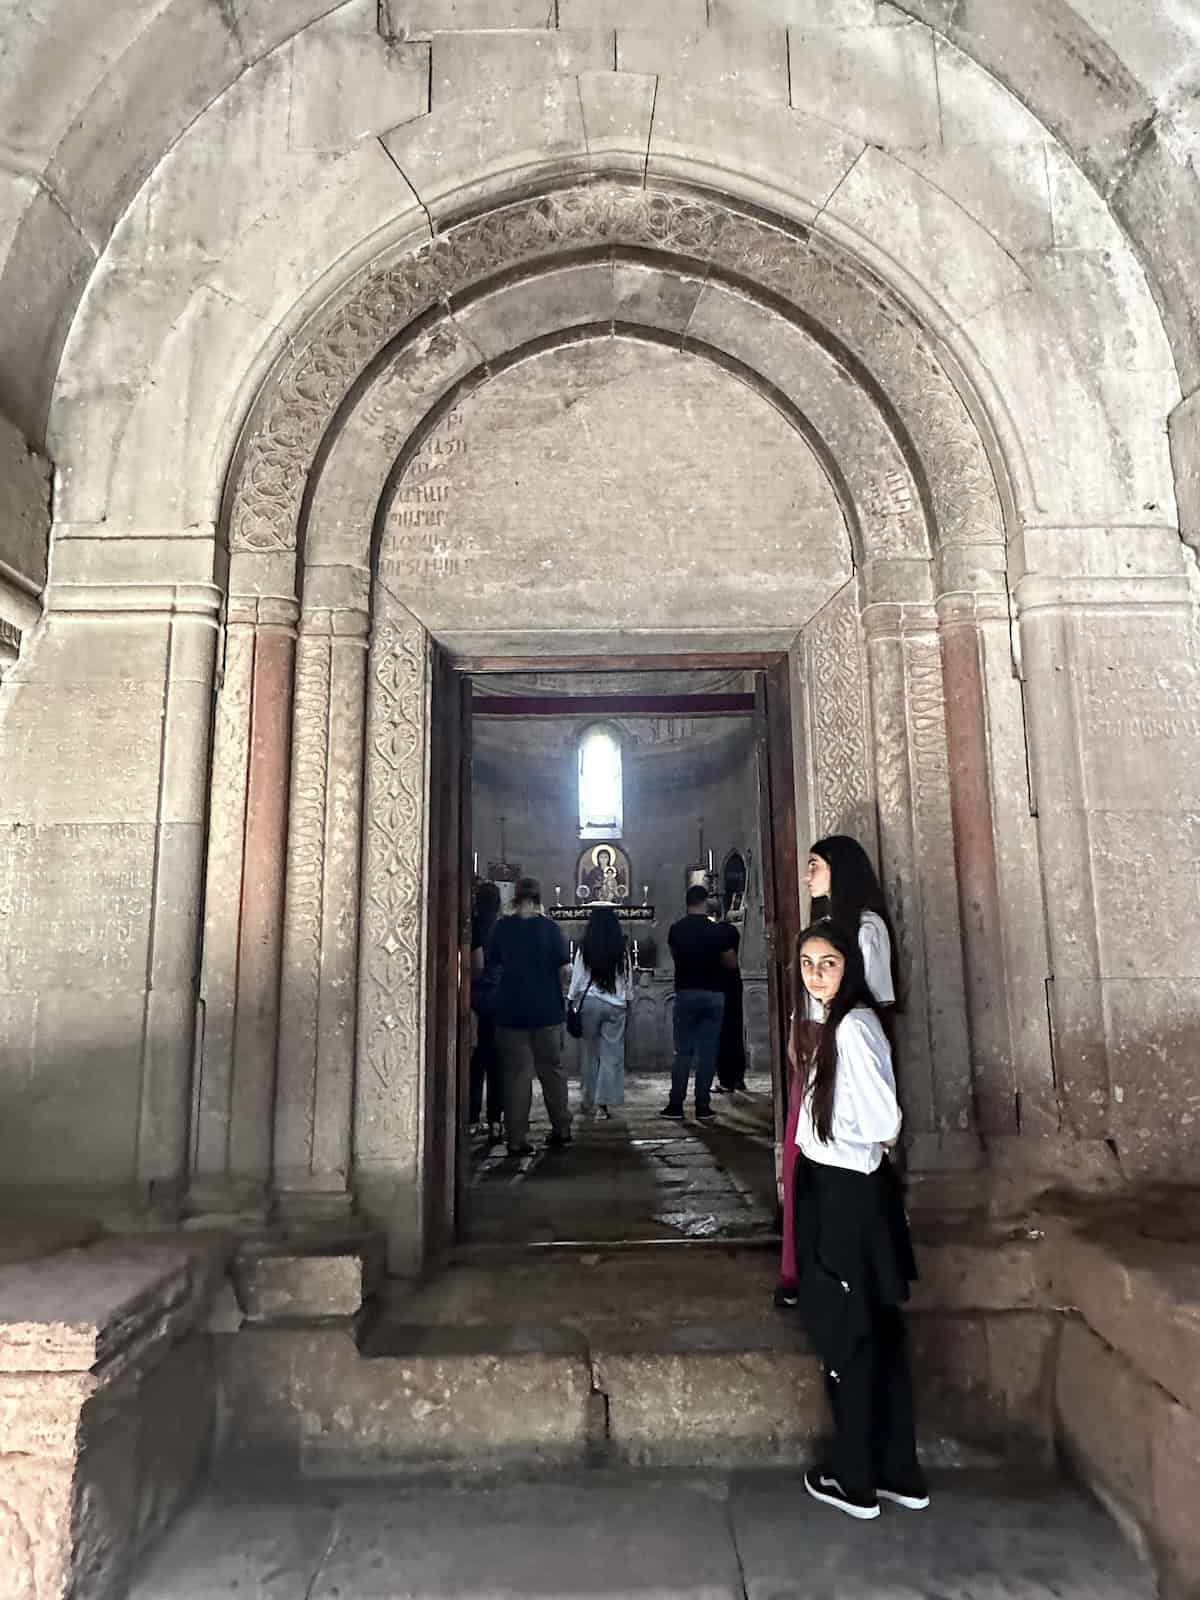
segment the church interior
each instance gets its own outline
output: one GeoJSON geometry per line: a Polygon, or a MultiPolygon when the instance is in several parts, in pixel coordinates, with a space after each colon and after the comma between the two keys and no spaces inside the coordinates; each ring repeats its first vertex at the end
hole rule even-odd
{"type": "Polygon", "coordinates": [[[0,0],[0,1600],[997,1600],[1196,1600],[1200,1595],[1200,149],[1200,2],[1155,0],[0,0]],[[798,1116],[842,1044],[805,1015],[805,1093],[787,1098],[809,847],[830,835],[855,841],[888,916],[898,1002],[870,1036],[884,1115],[859,1142],[908,1300],[866,1261],[815,1281],[892,1330],[892,1373],[910,1364],[922,1496],[881,1481],[817,1504],[846,1416],[845,1365],[783,1281],[786,1234],[822,1215],[798,1116]],[[512,1153],[473,1098],[474,897],[493,883],[505,917],[525,875],[572,957],[597,908],[613,913],[630,955],[619,1104],[586,1106],[579,1044],[563,1029],[572,1139],[556,1139],[536,1085],[529,1149],[512,1153]],[[706,935],[737,946],[741,1024],[722,1033],[713,1117],[664,1118],[679,995],[667,936],[694,888],[706,935]]]}
{"type": "MultiPolygon", "coordinates": [[[[566,934],[572,960],[595,905],[611,905],[622,920],[632,977],[624,1039],[624,1104],[607,1117],[580,1116],[579,1043],[566,1043],[574,1120],[574,1148],[527,1161],[519,1183],[502,1143],[490,1143],[483,1125],[476,1139],[464,1227],[466,1246],[481,1239],[538,1242],[770,1238],[775,1231],[774,1108],[757,763],[765,755],[755,727],[753,672],[495,673],[472,682],[471,827],[473,877],[497,882],[504,900],[524,873],[541,882],[546,910],[566,934]],[[718,1068],[716,1123],[707,1128],[674,1126],[658,1115],[670,1093],[674,975],[667,935],[695,881],[710,890],[711,916],[731,922],[738,932],[742,1005],[718,1068]]],[[[539,1143],[550,1127],[536,1105],[532,1128],[539,1143]]]]}

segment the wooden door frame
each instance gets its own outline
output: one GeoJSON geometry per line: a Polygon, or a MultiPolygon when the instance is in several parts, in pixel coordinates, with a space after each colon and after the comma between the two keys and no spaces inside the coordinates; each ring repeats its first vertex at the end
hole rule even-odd
{"type": "Polygon", "coordinates": [[[471,815],[471,678],[533,672],[567,673],[736,670],[755,673],[757,683],[773,682],[776,692],[768,697],[760,744],[766,754],[766,771],[760,774],[759,831],[763,864],[773,1089],[777,1139],[781,1137],[787,1019],[788,987],[782,970],[788,958],[767,907],[774,911],[789,882],[798,884],[798,847],[795,829],[796,803],[790,718],[789,657],[787,650],[598,656],[507,656],[454,654],[436,640],[431,700],[429,856],[430,1020],[427,1054],[430,1155],[442,1139],[446,1158],[426,1174],[426,1181],[436,1183],[443,1198],[431,1194],[436,1222],[429,1239],[431,1255],[443,1255],[462,1236],[467,1180],[465,1120],[469,1074],[471,815]],[[772,810],[781,791],[791,797],[782,828],[774,828],[772,810]],[[436,1127],[437,1111],[454,1118],[449,1126],[436,1127]],[[447,796],[444,809],[434,802],[439,792],[447,796]]]}

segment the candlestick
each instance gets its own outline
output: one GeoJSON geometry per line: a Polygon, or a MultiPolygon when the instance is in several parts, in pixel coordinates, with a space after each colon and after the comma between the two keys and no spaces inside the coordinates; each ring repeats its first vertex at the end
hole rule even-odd
{"type": "Polygon", "coordinates": [[[643,884],[643,905],[649,905],[649,884],[643,884]]]}
{"type": "Polygon", "coordinates": [[[561,886],[555,885],[556,906],[561,906],[561,886]]]}
{"type": "Polygon", "coordinates": [[[710,875],[713,871],[713,853],[710,848],[708,852],[708,868],[710,875]]]}
{"type": "Polygon", "coordinates": [[[473,872],[477,877],[478,873],[478,853],[476,850],[473,854],[473,872]]]}
{"type": "Polygon", "coordinates": [[[639,964],[639,953],[638,942],[635,938],[633,942],[633,965],[636,970],[639,964]]]}

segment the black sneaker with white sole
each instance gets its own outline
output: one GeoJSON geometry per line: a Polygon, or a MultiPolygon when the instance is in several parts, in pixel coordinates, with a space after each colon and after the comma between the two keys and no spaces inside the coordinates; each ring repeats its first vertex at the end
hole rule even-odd
{"type": "Polygon", "coordinates": [[[880,1498],[910,1510],[923,1510],[930,1506],[930,1497],[927,1487],[920,1478],[901,1483],[897,1482],[884,1482],[876,1485],[876,1495],[880,1498]]]}
{"type": "Polygon", "coordinates": [[[861,1496],[848,1494],[835,1477],[829,1475],[821,1469],[813,1469],[804,1474],[804,1484],[807,1492],[815,1499],[859,1520],[873,1520],[880,1516],[879,1502],[874,1493],[861,1496]]]}

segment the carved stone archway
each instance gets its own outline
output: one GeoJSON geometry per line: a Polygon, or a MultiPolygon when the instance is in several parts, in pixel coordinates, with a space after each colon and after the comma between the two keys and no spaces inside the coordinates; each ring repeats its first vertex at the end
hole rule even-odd
{"type": "Polygon", "coordinates": [[[1013,1133],[1012,1093],[1054,1120],[1046,1053],[1025,1036],[1020,1058],[1003,1002],[973,1005],[976,988],[1010,969],[1028,929],[1011,926],[997,826],[1030,829],[995,781],[1023,752],[995,746],[1021,737],[1009,656],[1003,501],[976,407],[915,317],[874,275],[816,234],[746,214],[714,198],[603,181],[523,200],[456,225],[410,256],[382,262],[327,305],[290,349],[250,414],[230,476],[225,518],[230,544],[231,629],[214,770],[213,818],[225,841],[210,858],[206,961],[210,1020],[202,1058],[195,1163],[198,1181],[338,1200],[354,1185],[395,1222],[398,1264],[420,1256],[424,842],[430,640],[376,569],[374,534],[390,484],[454,396],[488,381],[524,342],[627,326],[736,365],[825,453],[855,541],[858,578],[806,628],[797,646],[814,825],[877,831],[913,984],[906,1054],[927,1064],[909,1090],[921,1164],[970,1163],[979,1117],[989,1133],[1013,1133]],[[700,285],[687,316],[664,327],[648,304],[581,307],[577,293],[549,296],[548,326],[516,318],[517,338],[488,329],[488,306],[556,273],[584,273],[598,261],[618,272],[674,275],[700,285]],[[790,391],[803,350],[818,353],[870,420],[874,471],[838,450],[790,391]],[[375,472],[339,479],[339,445],[359,429],[375,472]],[[244,1107],[275,1104],[274,1130],[246,1128],[244,1107]],[[290,782],[290,825],[265,801],[290,782]],[[291,729],[279,725],[278,703],[295,683],[291,729]],[[724,305],[746,306],[715,345],[724,305]],[[391,383],[387,407],[371,407],[380,383],[391,383]]]}

